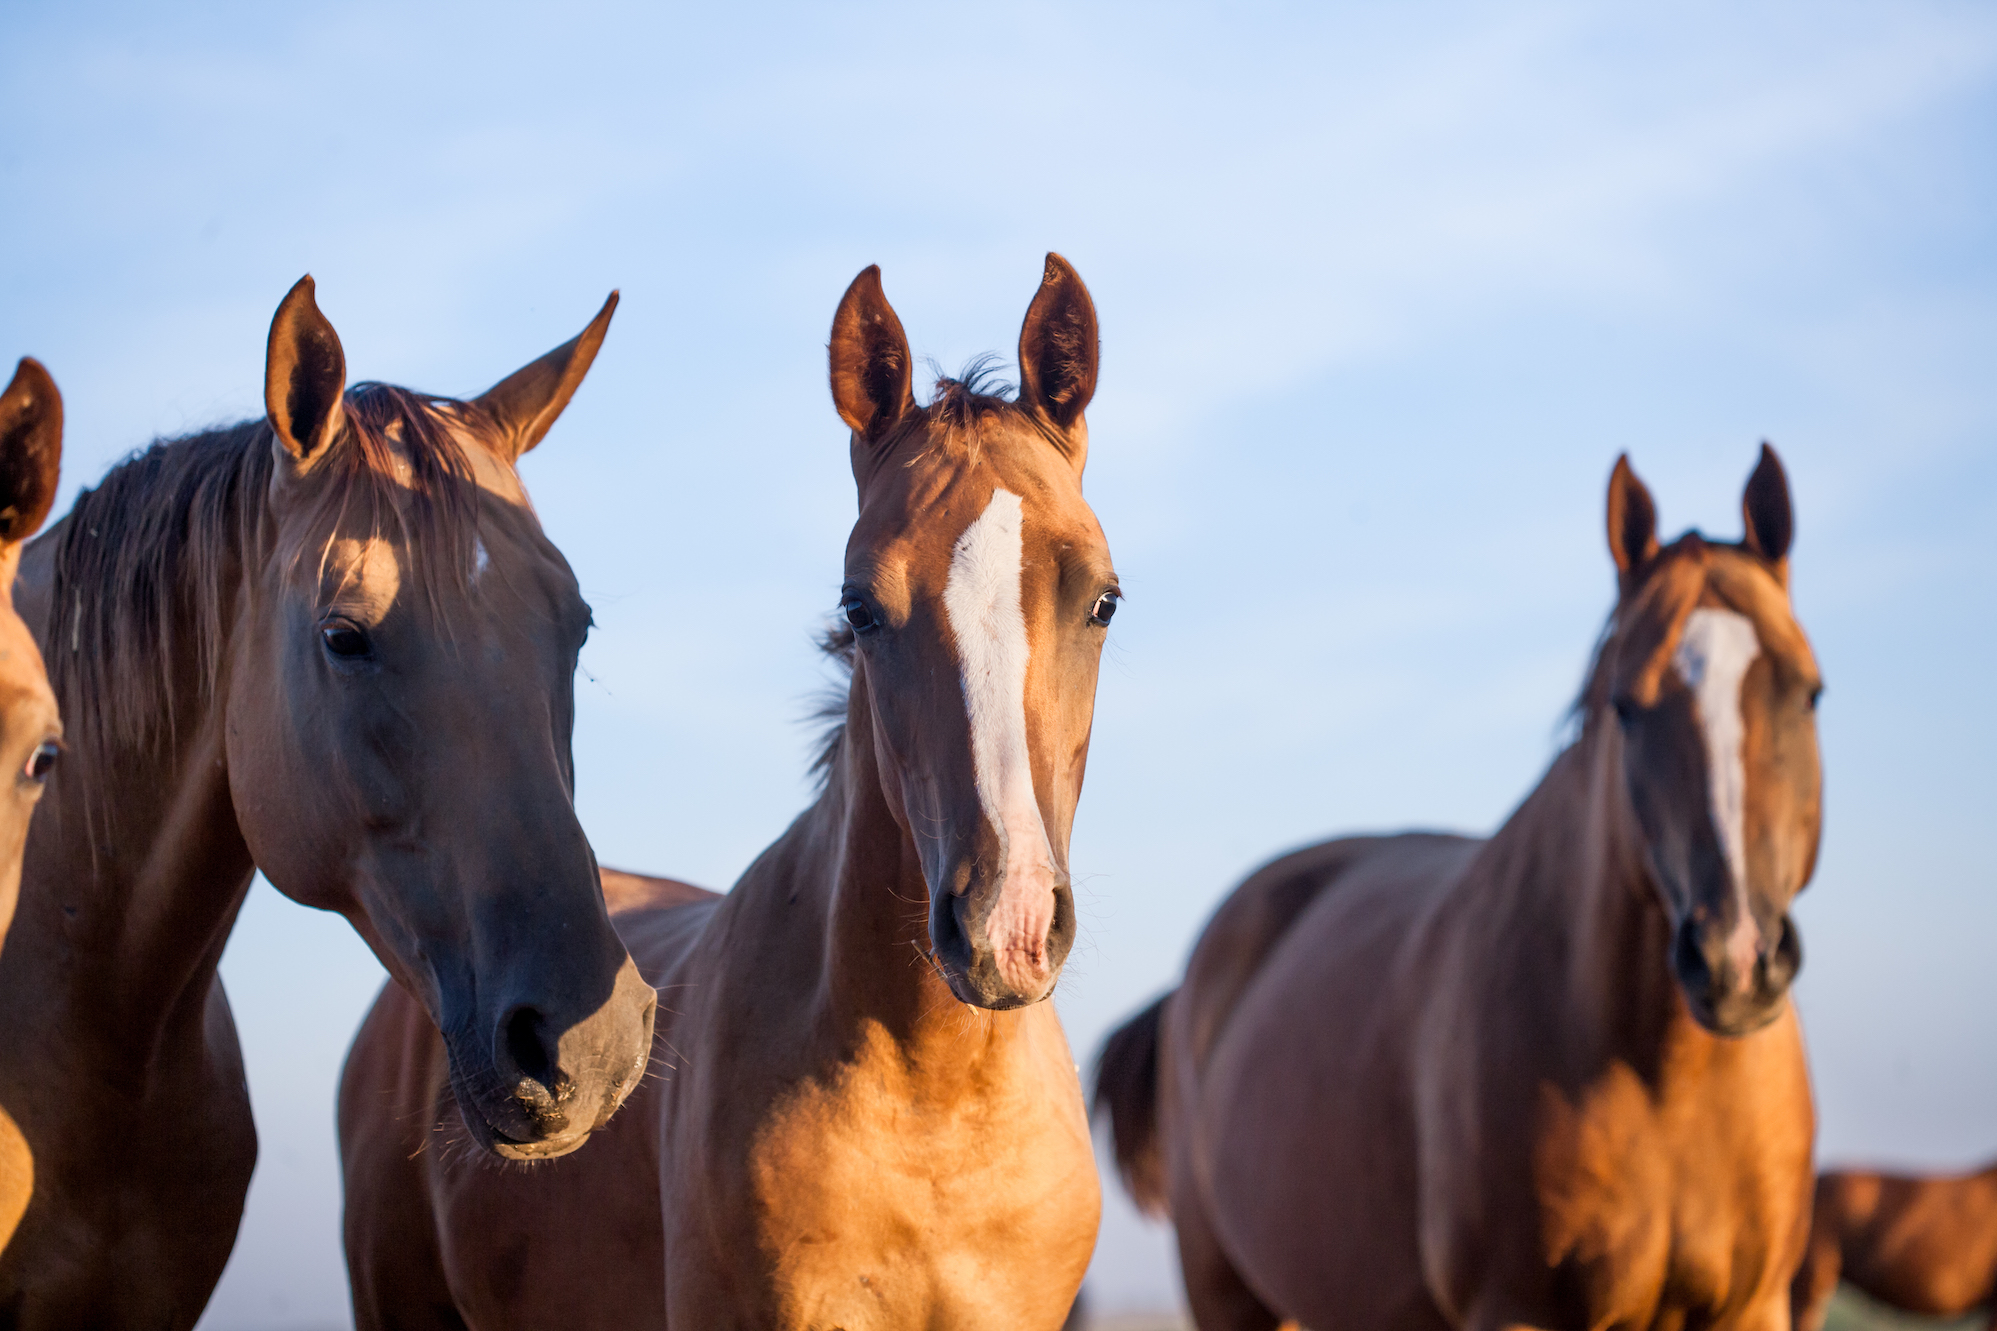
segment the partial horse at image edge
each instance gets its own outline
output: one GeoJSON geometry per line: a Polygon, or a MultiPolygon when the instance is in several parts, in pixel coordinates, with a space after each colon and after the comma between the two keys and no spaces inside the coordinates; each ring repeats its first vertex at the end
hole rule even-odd
{"type": "MultiPolygon", "coordinates": [[[[60,753],[62,726],[39,648],[14,607],[13,590],[23,543],[40,528],[55,500],[61,462],[63,411],[61,395],[45,368],[32,358],[23,358],[0,398],[0,769],[14,773],[0,797],[0,941],[4,941],[16,910],[28,825],[60,753]]],[[[0,1250],[4,1250],[28,1205],[34,1182],[33,1151],[12,1118],[0,1106],[0,1250]]]]}
{"type": "Polygon", "coordinates": [[[1967,1174],[1922,1176],[1851,1170],[1823,1171],[1816,1181],[1809,1243],[1791,1288],[1794,1331],[1820,1331],[1831,1297],[1841,1279],[1882,1303],[1914,1315],[1938,1318],[1963,1316],[1985,1306],[1990,1328],[1997,1331],[1997,1163],[1967,1174]]]}

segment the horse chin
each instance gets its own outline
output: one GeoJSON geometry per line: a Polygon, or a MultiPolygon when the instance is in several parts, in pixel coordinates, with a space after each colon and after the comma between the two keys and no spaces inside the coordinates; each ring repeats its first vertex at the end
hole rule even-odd
{"type": "Polygon", "coordinates": [[[488,1149],[503,1159],[527,1161],[554,1159],[572,1152],[584,1145],[592,1134],[587,1129],[564,1137],[529,1143],[514,1142],[496,1136],[488,1149]]]}
{"type": "Polygon", "coordinates": [[[585,1128],[540,1138],[524,1139],[513,1136],[493,1125],[478,1108],[459,1097],[458,1102],[459,1116],[473,1142],[484,1151],[504,1159],[526,1161],[558,1158],[580,1148],[592,1136],[593,1128],[585,1128]]]}

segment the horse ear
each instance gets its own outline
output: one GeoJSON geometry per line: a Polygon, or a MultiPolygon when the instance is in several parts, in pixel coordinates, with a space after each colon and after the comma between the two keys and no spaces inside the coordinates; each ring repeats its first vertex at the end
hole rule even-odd
{"type": "Polygon", "coordinates": [[[1745,531],[1745,545],[1786,573],[1786,557],[1793,541],[1794,531],[1793,509],[1785,471],[1775,451],[1764,440],[1758,462],[1745,487],[1742,503],[1745,531]]]}
{"type": "Polygon", "coordinates": [[[1658,552],[1656,509],[1649,491],[1633,471],[1626,453],[1619,455],[1610,478],[1607,509],[1607,532],[1610,549],[1622,581],[1627,587],[1636,572],[1658,552]]]}
{"type": "Polygon", "coordinates": [[[589,325],[575,338],[505,378],[473,401],[499,426],[500,436],[512,460],[537,446],[564,409],[589,370],[601,346],[620,297],[615,289],[589,325]]]}
{"type": "Polygon", "coordinates": [[[58,390],[44,367],[31,358],[23,358],[6,390],[0,393],[0,543],[15,544],[28,538],[42,525],[53,503],[59,479],[62,429],[62,403],[58,390]]]}
{"type": "Polygon", "coordinates": [[[850,284],[836,311],[828,348],[831,391],[839,414],[859,440],[877,444],[913,405],[911,386],[911,356],[902,324],[883,293],[878,264],[864,269],[850,284]]]}
{"type": "Polygon", "coordinates": [[[275,313],[268,340],[265,397],[268,417],[279,442],[299,463],[316,462],[339,432],[343,418],[341,402],[345,387],[345,356],[336,332],[316,305],[314,280],[308,273],[291,289],[275,313]]]}
{"type": "Polygon", "coordinates": [[[1042,283],[1026,315],[1019,341],[1022,405],[1039,410],[1062,431],[1073,436],[1075,465],[1079,471],[1086,451],[1086,431],[1080,419],[1095,390],[1099,364],[1099,332],[1095,309],[1087,288],[1073,267],[1060,254],[1050,252],[1046,257],[1042,283]]]}

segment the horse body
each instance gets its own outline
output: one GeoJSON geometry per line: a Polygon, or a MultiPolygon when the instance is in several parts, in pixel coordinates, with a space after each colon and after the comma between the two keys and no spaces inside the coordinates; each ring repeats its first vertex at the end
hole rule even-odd
{"type": "Polygon", "coordinates": [[[1986,1304],[1991,1327],[1997,1328],[1997,1164],[1974,1173],[1952,1176],[1909,1176],[1857,1171],[1827,1171],[1817,1178],[1809,1245],[1792,1287],[1792,1310],[1797,1331],[1818,1331],[1840,1277],[1887,1305],[1925,1316],[1958,1317],[1986,1304]]]}
{"type": "MultiPolygon", "coordinates": [[[[1173,1216],[1191,1304],[1202,1328],[1272,1328],[1285,1318],[1316,1328],[1780,1326],[1804,1230],[1813,1121],[1800,1033],[1784,993],[1797,951],[1785,907],[1814,862],[1817,774],[1807,705],[1817,687],[1813,662],[1786,609],[1780,557],[1708,546],[1695,535],[1664,551],[1640,539],[1624,567],[1624,600],[1592,674],[1581,736],[1491,840],[1422,835],[1327,842],[1262,869],[1223,905],[1195,948],[1184,984],[1105,1046],[1097,1102],[1111,1111],[1118,1157],[1140,1200],[1173,1216]],[[1724,606],[1752,623],[1763,651],[1741,679],[1748,832],[1739,855],[1702,775],[1726,776],[1688,698],[1673,699],[1665,673],[1700,644],[1697,610],[1724,606]]],[[[1786,531],[1787,501],[1756,500],[1750,485],[1749,523],[1786,531]]]]}
{"type": "Polygon", "coordinates": [[[23,1327],[192,1327],[229,1255],[255,1156],[255,1134],[233,1022],[216,967],[255,869],[296,900],[345,914],[392,973],[453,1029],[450,1080],[482,1149],[526,1157],[570,1148],[615,1107],[643,1064],[653,1000],[609,927],[589,850],[571,811],[567,750],[573,663],[587,617],[571,575],[532,517],[511,465],[572,394],[608,321],[470,403],[453,403],[379,385],[345,391],[343,355],[305,280],[281,306],[271,332],[266,421],[156,445],[116,469],[26,555],[20,584],[23,614],[52,658],[57,692],[70,705],[73,741],[28,840],[22,913],[0,964],[0,1003],[15,1033],[0,1049],[0,1098],[34,1153],[33,1199],[0,1264],[0,1324],[23,1327]]]}
{"type": "Polygon", "coordinates": [[[622,936],[660,996],[661,1068],[589,1150],[523,1174],[393,1162],[425,1149],[448,1106],[405,1074],[423,1058],[389,1053],[436,1039],[398,998],[403,1020],[364,1027],[341,1091],[350,1260],[361,1328],[531,1327],[570,1322],[685,1328],[1061,1327],[1092,1249],[1100,1202],[1078,1078],[1049,994],[1074,929],[1064,856],[1086,750],[1097,660],[1116,591],[1099,529],[1080,496],[1081,410],[1094,383],[1094,313],[1074,272],[1052,256],[1022,337],[1019,404],[946,380],[928,409],[909,399],[907,344],[870,268],[843,300],[832,344],[834,399],[851,427],[862,512],[847,551],[846,627],[832,645],[853,671],[842,726],[826,752],[824,791],[722,899],[638,907],[617,916],[622,936]],[[376,1229],[371,1216],[419,1216],[427,1246],[376,1229]]]}

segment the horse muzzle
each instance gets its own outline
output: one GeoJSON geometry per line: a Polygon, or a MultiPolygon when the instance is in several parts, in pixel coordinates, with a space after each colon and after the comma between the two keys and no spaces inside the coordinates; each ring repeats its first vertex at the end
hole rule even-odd
{"type": "Polygon", "coordinates": [[[1778,937],[1771,946],[1759,928],[1751,925],[1744,931],[1721,928],[1715,916],[1692,916],[1681,921],[1676,931],[1671,965],[1694,1019],[1705,1029],[1722,1037],[1740,1037],[1765,1027],[1780,1014],[1802,959],[1800,935],[1787,912],[1780,917],[1778,937]]]}
{"type": "Polygon", "coordinates": [[[952,992],[961,1002],[993,1010],[1009,1010],[1037,1003],[1051,996],[1075,937],[1075,916],[1072,891],[1065,879],[1047,875],[1039,882],[997,880],[980,883],[975,873],[963,873],[963,889],[933,891],[929,927],[933,958],[952,992]]]}
{"type": "Polygon", "coordinates": [[[531,1003],[510,1004],[491,1024],[485,1039],[450,1042],[452,1088],[468,1132],[482,1148],[509,1159],[548,1159],[576,1150],[616,1112],[640,1081],[650,1060],[657,996],[626,957],[609,998],[579,1020],[531,1003]]]}

